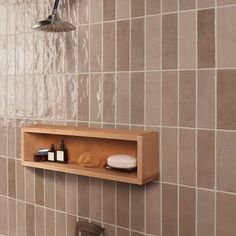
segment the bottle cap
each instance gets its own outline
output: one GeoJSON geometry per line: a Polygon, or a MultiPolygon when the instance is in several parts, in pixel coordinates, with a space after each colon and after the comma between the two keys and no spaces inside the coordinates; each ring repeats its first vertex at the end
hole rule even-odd
{"type": "Polygon", "coordinates": [[[52,144],[50,150],[50,152],[54,152],[55,151],[54,144],[52,144]]]}
{"type": "Polygon", "coordinates": [[[64,140],[62,139],[61,141],[60,150],[64,150],[65,148],[64,144],[64,140]]]}

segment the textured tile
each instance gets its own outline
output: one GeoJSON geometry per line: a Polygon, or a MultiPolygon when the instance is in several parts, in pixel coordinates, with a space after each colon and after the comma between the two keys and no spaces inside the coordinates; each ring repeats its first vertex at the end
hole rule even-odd
{"type": "Polygon", "coordinates": [[[103,0],[103,20],[106,21],[110,21],[115,19],[115,13],[116,5],[116,1],[114,0],[103,0]]]}
{"type": "Polygon", "coordinates": [[[190,11],[188,12],[181,12],[179,15],[179,65],[181,69],[188,69],[195,68],[196,66],[196,43],[197,45],[196,38],[197,32],[196,19],[196,15],[194,11],[190,11]]]}
{"type": "Polygon", "coordinates": [[[195,186],[195,179],[196,181],[195,170],[196,166],[195,165],[196,160],[195,153],[196,148],[195,145],[195,131],[190,129],[180,129],[179,132],[179,183],[182,184],[186,185],[195,186]]]}
{"type": "Polygon", "coordinates": [[[195,234],[195,224],[196,206],[196,201],[195,197],[196,195],[195,191],[197,190],[190,188],[180,187],[179,194],[179,234],[182,236],[187,236],[189,235],[194,236],[195,234]]]}
{"type": "Polygon", "coordinates": [[[24,200],[25,200],[25,170],[23,166],[21,165],[20,161],[17,161],[16,164],[16,176],[17,180],[16,183],[17,185],[16,184],[17,193],[16,191],[17,195],[17,199],[24,200]]]}
{"type": "Polygon", "coordinates": [[[0,194],[3,195],[7,195],[7,159],[2,157],[0,157],[0,194]]]}
{"type": "Polygon", "coordinates": [[[202,8],[213,7],[215,6],[215,0],[197,0],[197,4],[198,8],[202,8]]]}
{"type": "Polygon", "coordinates": [[[89,217],[89,178],[87,177],[82,176],[78,176],[78,215],[84,217],[89,217]]]}
{"type": "Polygon", "coordinates": [[[91,25],[90,30],[90,49],[89,53],[90,61],[90,69],[92,72],[96,72],[101,71],[102,61],[102,39],[102,25],[100,24],[94,24],[96,25],[91,25]]]}
{"type": "Polygon", "coordinates": [[[177,236],[177,187],[173,185],[171,185],[163,184],[162,189],[162,235],[165,236],[177,236]]]}
{"type": "Polygon", "coordinates": [[[116,2],[116,9],[117,19],[120,19],[129,18],[130,14],[130,0],[120,0],[116,2]]]}
{"type": "Polygon", "coordinates": [[[89,90],[90,96],[90,120],[93,121],[101,121],[102,115],[102,78],[100,74],[92,74],[90,78],[90,92],[89,90]]]}
{"type": "Polygon", "coordinates": [[[144,69],[144,19],[142,18],[137,18],[139,19],[135,19],[131,20],[131,68],[133,71],[142,70],[144,69]]]}
{"type": "Polygon", "coordinates": [[[129,218],[130,212],[129,213],[130,204],[129,206],[130,190],[129,192],[130,188],[129,185],[125,183],[117,183],[117,201],[116,199],[117,204],[116,208],[117,210],[116,217],[117,225],[123,227],[129,227],[129,222],[130,216],[129,218]]]}
{"type": "Polygon", "coordinates": [[[7,31],[7,23],[6,25],[7,19],[7,1],[2,1],[0,7],[0,17],[1,15],[0,20],[0,35],[6,35],[7,31]]]}
{"type": "Polygon", "coordinates": [[[89,0],[79,0],[78,3],[78,18],[79,24],[83,24],[88,23],[89,19],[89,0]]]}
{"type": "Polygon", "coordinates": [[[198,72],[197,85],[197,89],[198,93],[197,98],[198,96],[197,107],[198,114],[197,121],[197,126],[201,128],[214,128],[215,126],[215,76],[215,72],[213,71],[207,70],[203,70],[198,72]]]}
{"type": "Polygon", "coordinates": [[[26,235],[35,235],[35,206],[31,204],[28,204],[27,202],[26,207],[26,235]]]}
{"type": "Polygon", "coordinates": [[[236,165],[234,156],[236,140],[236,133],[234,132],[223,132],[223,131],[217,133],[217,189],[225,191],[229,191],[236,192],[236,185],[235,181],[231,181],[236,178],[235,177],[235,169],[236,165]]]}
{"type": "Polygon", "coordinates": [[[99,22],[103,21],[102,20],[102,10],[103,0],[90,0],[89,5],[89,11],[90,19],[90,23],[99,22]]]}
{"type": "Polygon", "coordinates": [[[44,170],[39,169],[35,169],[35,203],[38,205],[44,205],[44,170]]]}
{"type": "Polygon", "coordinates": [[[179,125],[183,127],[195,127],[195,123],[196,105],[196,86],[195,88],[196,82],[196,75],[195,71],[181,71],[179,77],[179,125]]]}
{"type": "Polygon", "coordinates": [[[222,129],[236,130],[236,115],[235,108],[234,104],[236,104],[236,97],[234,92],[234,88],[236,85],[236,78],[235,80],[236,70],[231,69],[233,70],[218,70],[217,77],[217,128],[222,129]]]}
{"type": "Polygon", "coordinates": [[[75,233],[74,230],[75,229],[77,220],[75,216],[69,215],[67,215],[67,236],[74,236],[75,233]]]}
{"type": "Polygon", "coordinates": [[[162,0],[162,10],[164,13],[169,12],[177,11],[178,9],[178,0],[162,0]]]}
{"type": "Polygon", "coordinates": [[[34,204],[35,196],[35,192],[31,190],[34,189],[35,189],[35,172],[33,168],[26,168],[25,171],[25,176],[26,194],[25,198],[27,202],[34,204]]]}
{"type": "Polygon", "coordinates": [[[131,17],[136,17],[143,16],[144,14],[145,5],[145,1],[143,0],[131,0],[131,17]]]}
{"type": "Polygon", "coordinates": [[[34,46],[33,41],[33,34],[31,33],[27,33],[29,34],[25,34],[25,49],[24,47],[25,53],[24,51],[25,55],[25,66],[24,70],[25,74],[33,74],[33,50],[34,46]]]}
{"type": "Polygon", "coordinates": [[[94,220],[101,221],[102,217],[102,180],[93,178],[91,178],[89,184],[89,217],[94,220]]]}
{"type": "Polygon", "coordinates": [[[177,60],[178,62],[177,53],[177,47],[178,43],[177,34],[177,21],[178,17],[177,14],[170,14],[166,15],[163,15],[162,20],[162,68],[165,69],[176,69],[177,67],[177,60]]]}
{"type": "Polygon", "coordinates": [[[66,216],[65,214],[60,212],[56,212],[56,236],[62,236],[66,235],[66,216]]]}
{"type": "Polygon", "coordinates": [[[161,103],[161,76],[159,72],[148,72],[146,75],[146,123],[149,125],[160,125],[161,103]]]}
{"type": "Polygon", "coordinates": [[[55,189],[56,187],[56,209],[61,211],[65,211],[65,173],[62,173],[56,172],[55,178],[56,184],[55,189]]]}
{"type": "Polygon", "coordinates": [[[77,208],[78,210],[77,203],[77,177],[76,175],[68,174],[66,176],[66,200],[67,198],[66,205],[66,209],[68,214],[77,215],[77,208]]]}
{"type": "Polygon", "coordinates": [[[104,23],[103,26],[103,71],[107,72],[114,71],[115,69],[115,23],[113,22],[109,22],[111,23],[104,23]]]}
{"type": "Polygon", "coordinates": [[[180,10],[182,10],[195,9],[195,3],[196,5],[195,1],[197,0],[180,0],[179,2],[179,6],[180,10]]]}
{"type": "Polygon", "coordinates": [[[234,22],[236,19],[235,13],[236,11],[236,6],[231,6],[233,7],[219,8],[217,11],[217,62],[219,67],[232,67],[236,65],[236,58],[235,60],[236,55],[235,52],[236,48],[234,43],[236,39],[236,31],[231,22],[234,22]]]}
{"type": "Polygon", "coordinates": [[[217,0],[217,5],[226,5],[235,4],[236,2],[235,0],[217,0]]]}
{"type": "Polygon", "coordinates": [[[163,72],[162,75],[162,123],[163,125],[172,126],[176,126],[177,124],[177,118],[178,98],[178,83],[177,72],[173,71],[169,71],[167,72],[163,72]]]}
{"type": "Polygon", "coordinates": [[[177,183],[177,130],[173,128],[163,128],[162,133],[162,181],[172,183],[177,183]]]}
{"type": "Polygon", "coordinates": [[[6,109],[7,99],[7,94],[6,90],[7,88],[6,79],[4,78],[5,79],[0,79],[0,115],[1,117],[5,116],[7,111],[6,112],[7,107],[6,109]]]}
{"type": "Polygon", "coordinates": [[[26,203],[21,201],[17,201],[17,217],[16,215],[17,222],[16,226],[17,226],[16,228],[17,236],[25,236],[26,234],[26,203]]]}
{"type": "Polygon", "coordinates": [[[49,208],[54,208],[55,201],[53,200],[55,199],[54,194],[55,185],[54,184],[54,172],[50,171],[47,171],[46,169],[45,173],[44,178],[45,176],[45,206],[49,208]]]}
{"type": "Polygon", "coordinates": [[[160,13],[161,7],[161,0],[146,0],[146,13],[147,15],[152,14],[156,14],[160,13]]]}
{"type": "Polygon", "coordinates": [[[1,54],[0,61],[0,75],[6,75],[6,68],[7,56],[6,58],[7,52],[7,44],[6,37],[0,37],[0,56],[1,54]]]}
{"type": "Polygon", "coordinates": [[[115,74],[104,74],[103,79],[103,122],[105,122],[114,123],[115,119],[115,74]]]}
{"type": "Polygon", "coordinates": [[[131,76],[131,123],[134,124],[143,124],[144,122],[144,73],[132,73],[131,76]]]}
{"type": "Polygon", "coordinates": [[[45,211],[46,227],[45,225],[46,234],[44,235],[49,236],[55,236],[55,212],[51,210],[47,209],[45,211]]]}
{"type": "Polygon", "coordinates": [[[8,213],[9,229],[9,236],[17,236],[16,227],[16,200],[11,198],[9,198],[8,201],[9,209],[8,207],[9,215],[8,213]]]}
{"type": "Polygon", "coordinates": [[[198,11],[197,15],[198,35],[198,68],[211,68],[215,66],[215,16],[214,9],[209,9],[205,10],[202,10],[198,11]]]}
{"type": "Polygon", "coordinates": [[[131,229],[138,231],[144,232],[144,188],[143,186],[133,185],[131,187],[131,229]]]}
{"type": "Polygon", "coordinates": [[[35,231],[36,235],[45,235],[45,221],[44,208],[36,206],[35,211],[35,231]]]}
{"type": "Polygon", "coordinates": [[[230,236],[234,236],[236,233],[236,227],[235,223],[236,215],[236,199],[235,195],[231,195],[223,193],[218,193],[217,196],[217,209],[216,216],[217,214],[216,227],[216,231],[218,236],[226,236],[224,235],[230,236]]]}
{"type": "Polygon", "coordinates": [[[16,197],[16,173],[15,160],[13,159],[9,159],[8,157],[8,196],[14,198],[16,197]]]}
{"type": "Polygon", "coordinates": [[[160,215],[161,209],[160,201],[161,196],[160,191],[160,184],[158,183],[150,183],[146,185],[146,231],[147,233],[157,235],[157,236],[160,235],[161,213],[160,215]]]}
{"type": "Polygon", "coordinates": [[[117,228],[117,236],[129,236],[130,235],[128,230],[121,228],[117,228]]]}
{"type": "Polygon", "coordinates": [[[128,71],[129,69],[130,50],[129,49],[130,31],[130,21],[128,20],[124,20],[122,21],[118,21],[117,24],[117,70],[120,71],[128,71]]]}
{"type": "Polygon", "coordinates": [[[7,229],[8,223],[8,215],[7,202],[7,198],[2,196],[0,196],[0,210],[1,208],[0,215],[0,233],[3,234],[8,234],[8,227],[7,229]]]}
{"type": "Polygon", "coordinates": [[[115,188],[116,186],[114,181],[108,181],[104,180],[103,183],[103,221],[110,224],[115,224],[115,190],[116,192],[115,188]]]}
{"type": "Polygon", "coordinates": [[[205,235],[210,236],[214,236],[214,225],[215,205],[215,196],[214,192],[200,190],[199,189],[197,199],[198,197],[197,212],[197,231],[199,236],[201,235],[203,236],[205,235]]]}
{"type": "Polygon", "coordinates": [[[69,72],[72,73],[77,71],[77,65],[80,65],[77,59],[80,54],[79,52],[78,54],[78,46],[77,48],[78,37],[76,32],[70,32],[66,34],[65,35],[65,41],[64,43],[65,47],[64,58],[64,62],[65,72],[69,72]]]}
{"type": "Polygon", "coordinates": [[[200,130],[198,130],[197,135],[197,177],[198,175],[197,181],[198,187],[210,188],[214,188],[215,186],[215,135],[214,131],[200,130]]]}
{"type": "Polygon", "coordinates": [[[160,15],[156,16],[147,17],[146,22],[146,69],[149,70],[156,70],[160,69],[161,53],[161,48],[160,50],[161,43],[161,39],[160,34],[161,36],[161,32],[160,15]]]}

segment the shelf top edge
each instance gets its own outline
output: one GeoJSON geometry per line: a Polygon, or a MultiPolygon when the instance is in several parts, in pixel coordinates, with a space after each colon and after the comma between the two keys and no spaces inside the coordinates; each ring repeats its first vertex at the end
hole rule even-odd
{"type": "Polygon", "coordinates": [[[131,138],[137,138],[138,136],[142,136],[149,135],[153,133],[158,133],[156,132],[143,131],[129,130],[114,129],[102,128],[92,128],[75,126],[71,126],[53,125],[42,125],[37,124],[35,125],[25,126],[20,129],[25,132],[40,133],[49,134],[76,135],[76,134],[81,135],[90,136],[89,134],[97,136],[107,136],[111,135],[118,136],[123,136],[121,135],[127,136],[131,138]]]}

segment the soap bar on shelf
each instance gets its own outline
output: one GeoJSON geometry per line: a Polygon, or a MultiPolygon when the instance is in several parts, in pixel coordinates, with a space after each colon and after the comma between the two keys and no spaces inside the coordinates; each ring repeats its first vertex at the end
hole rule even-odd
{"type": "Polygon", "coordinates": [[[108,166],[115,168],[124,168],[122,169],[135,168],[137,165],[137,159],[135,157],[124,154],[117,154],[119,155],[114,155],[110,156],[107,158],[107,162],[108,166]]]}

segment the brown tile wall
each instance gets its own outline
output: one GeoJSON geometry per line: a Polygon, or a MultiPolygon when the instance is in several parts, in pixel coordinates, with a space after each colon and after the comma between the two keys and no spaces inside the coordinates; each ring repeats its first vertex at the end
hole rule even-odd
{"type": "Polygon", "coordinates": [[[93,221],[104,226],[110,236],[236,236],[236,164],[235,157],[236,135],[236,28],[234,23],[236,19],[236,0],[77,0],[61,1],[60,10],[61,17],[77,25],[77,31],[70,33],[52,34],[32,31],[31,27],[33,23],[46,17],[51,10],[52,1],[44,0],[1,0],[0,5],[0,235],[9,236],[73,236],[76,220],[93,221]],[[143,186],[138,186],[48,171],[24,168],[20,164],[20,127],[35,123],[77,125],[95,127],[110,127],[122,129],[160,130],[160,179],[143,186]]]}

